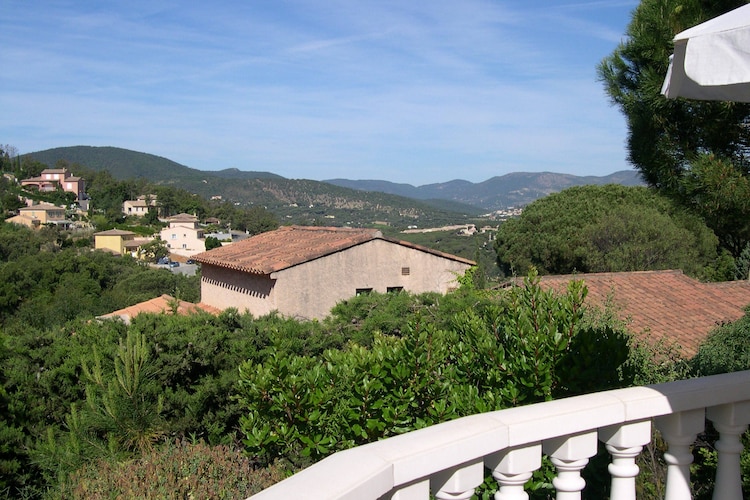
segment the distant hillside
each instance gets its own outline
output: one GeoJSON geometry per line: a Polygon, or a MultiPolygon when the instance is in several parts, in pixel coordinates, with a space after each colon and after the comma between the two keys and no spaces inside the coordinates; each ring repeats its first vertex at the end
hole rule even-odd
{"type": "Polygon", "coordinates": [[[595,184],[645,185],[636,171],[620,171],[606,176],[579,176],[546,172],[538,173],[512,173],[492,178],[480,183],[473,183],[463,180],[455,180],[443,183],[430,184],[417,187],[409,184],[400,184],[377,180],[356,180],[334,179],[323,181],[336,185],[366,191],[376,191],[419,199],[442,199],[484,208],[488,210],[497,210],[514,206],[518,207],[526,205],[537,199],[573,186],[595,184]]]}
{"type": "MultiPolygon", "coordinates": [[[[115,179],[121,180],[143,178],[156,182],[169,181],[177,179],[200,179],[206,176],[206,172],[188,167],[159,156],[120,148],[111,147],[74,146],[55,148],[32,153],[26,155],[53,168],[60,159],[66,161],[70,164],[79,164],[91,170],[108,170],[115,179]]],[[[244,172],[237,169],[228,169],[215,172],[208,172],[212,176],[241,179],[256,178],[283,178],[268,172],[244,172]]]]}
{"type": "Polygon", "coordinates": [[[357,180],[335,179],[323,181],[288,179],[269,172],[242,171],[234,168],[217,171],[202,171],[185,166],[162,157],[115,147],[76,146],[57,148],[27,154],[32,158],[54,168],[59,159],[94,170],[108,170],[117,179],[143,178],[155,183],[172,185],[200,195],[206,198],[217,197],[234,203],[263,205],[284,217],[296,222],[315,221],[321,218],[361,218],[357,211],[366,211],[368,217],[389,222],[423,218],[450,219],[457,215],[474,216],[482,212],[526,205],[537,199],[572,186],[614,183],[626,185],[643,185],[637,171],[623,171],[600,177],[592,176],[582,177],[566,174],[548,173],[513,173],[492,178],[480,183],[458,180],[415,187],[409,184],[401,184],[380,180],[357,180]]]}
{"type": "Polygon", "coordinates": [[[415,224],[422,226],[452,223],[480,214],[482,209],[451,200],[420,200],[379,192],[365,192],[312,180],[289,179],[267,172],[249,172],[232,169],[217,171],[202,171],[184,166],[162,157],[111,147],[97,147],[78,146],[52,149],[26,155],[49,166],[55,166],[59,160],[91,170],[108,170],[118,180],[142,178],[154,183],[168,185],[186,190],[208,199],[215,198],[245,206],[257,205],[264,206],[277,215],[283,223],[342,225],[348,224],[363,225],[379,221],[398,227],[415,224]]]}

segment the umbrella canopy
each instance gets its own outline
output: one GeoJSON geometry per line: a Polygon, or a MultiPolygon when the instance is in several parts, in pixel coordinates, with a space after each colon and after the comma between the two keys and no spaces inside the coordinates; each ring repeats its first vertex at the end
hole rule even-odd
{"type": "Polygon", "coordinates": [[[670,98],[683,97],[695,99],[744,102],[750,102],[750,3],[677,34],[674,39],[674,52],[661,93],[670,98]]]}

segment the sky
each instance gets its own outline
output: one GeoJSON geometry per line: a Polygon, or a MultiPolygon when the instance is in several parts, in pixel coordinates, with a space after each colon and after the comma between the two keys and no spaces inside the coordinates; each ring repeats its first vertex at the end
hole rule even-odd
{"type": "Polygon", "coordinates": [[[20,154],[67,146],[112,146],[158,155],[199,170],[237,169],[270,172],[294,179],[375,179],[420,185],[460,179],[476,182],[513,172],[551,172],[600,176],[632,168],[626,159],[626,119],[609,101],[595,67],[620,44],[638,0],[289,0],[183,1],[0,0],[0,143],[14,146],[20,154]]]}

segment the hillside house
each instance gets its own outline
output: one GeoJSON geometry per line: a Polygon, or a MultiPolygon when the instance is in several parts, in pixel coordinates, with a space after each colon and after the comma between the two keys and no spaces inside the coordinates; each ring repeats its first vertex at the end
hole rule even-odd
{"type": "Polygon", "coordinates": [[[29,226],[27,227],[37,228],[43,225],[50,224],[65,228],[69,227],[72,223],[66,219],[65,208],[46,203],[42,203],[18,209],[19,215],[6,219],[6,222],[14,223],[29,226]]]}
{"type": "Polygon", "coordinates": [[[115,229],[99,232],[94,234],[95,242],[95,249],[107,251],[120,255],[129,255],[135,258],[139,258],[139,251],[141,246],[151,240],[147,238],[138,238],[136,233],[129,231],[115,229]]]}
{"type": "Polygon", "coordinates": [[[722,324],[735,321],[744,316],[746,307],[750,304],[750,280],[703,283],[687,276],[678,270],[624,272],[545,276],[540,278],[540,285],[564,292],[570,280],[582,280],[589,291],[585,303],[602,307],[608,302],[613,305],[620,319],[626,322],[629,330],[639,339],[652,345],[659,344],[676,348],[678,354],[687,359],[692,358],[697,352],[700,345],[714,328],[722,324]]]}
{"type": "Polygon", "coordinates": [[[167,244],[171,253],[186,257],[191,257],[206,250],[204,230],[199,225],[198,218],[193,215],[182,213],[168,219],[169,226],[160,232],[160,236],[167,244]]]}
{"type": "Polygon", "coordinates": [[[155,196],[140,196],[133,200],[127,200],[123,202],[122,213],[127,216],[135,216],[142,217],[148,214],[151,208],[158,210],[157,200],[155,196]]]}
{"type": "Polygon", "coordinates": [[[384,293],[405,290],[416,293],[429,292],[445,293],[456,287],[456,279],[476,263],[469,260],[409,243],[384,237],[380,231],[371,229],[290,226],[251,237],[228,246],[217,248],[194,257],[202,266],[201,292],[202,302],[223,309],[231,307],[260,316],[276,311],[286,316],[311,319],[326,317],[336,303],[362,293],[373,291],[384,293]]]}
{"type": "Polygon", "coordinates": [[[83,178],[72,175],[68,170],[64,169],[46,169],[41,172],[40,176],[21,180],[21,186],[35,187],[42,192],[48,192],[55,191],[59,186],[63,191],[74,193],[77,200],[82,200],[86,198],[86,184],[83,178]]]}

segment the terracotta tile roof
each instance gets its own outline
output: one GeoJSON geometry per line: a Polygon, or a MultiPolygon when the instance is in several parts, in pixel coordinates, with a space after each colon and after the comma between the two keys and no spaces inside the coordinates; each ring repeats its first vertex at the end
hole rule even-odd
{"type": "Polygon", "coordinates": [[[686,358],[694,357],[700,345],[714,328],[722,323],[735,321],[744,315],[744,310],[750,303],[750,281],[741,281],[714,283],[702,283],[685,275],[680,271],[658,271],[585,274],[541,277],[541,284],[559,290],[563,289],[570,280],[583,280],[588,288],[587,303],[602,306],[610,296],[618,310],[618,316],[628,322],[629,329],[639,338],[652,343],[662,341],[668,345],[678,346],[682,355],[686,358]]]}
{"type": "Polygon", "coordinates": [[[285,226],[273,231],[266,232],[232,244],[201,253],[192,258],[198,262],[255,274],[268,274],[335,253],[372,240],[380,239],[450,259],[474,265],[473,261],[417,245],[384,237],[379,230],[331,227],[285,226]]]}
{"type": "Polygon", "coordinates": [[[33,205],[27,207],[23,207],[18,210],[20,211],[44,210],[62,210],[65,208],[53,204],[47,203],[41,203],[33,205]]]}
{"type": "Polygon", "coordinates": [[[136,233],[131,231],[116,229],[112,229],[95,233],[93,234],[96,236],[125,236],[136,235],[136,233]]]}
{"type": "Polygon", "coordinates": [[[185,213],[182,213],[172,216],[167,219],[170,222],[194,222],[198,221],[197,216],[185,213]]]}
{"type": "Polygon", "coordinates": [[[128,240],[124,241],[123,244],[125,248],[137,248],[150,242],[154,240],[147,238],[135,238],[137,239],[128,240]]]}
{"type": "MultiPolygon", "coordinates": [[[[175,299],[169,295],[164,294],[159,297],[154,298],[105,315],[99,316],[100,319],[114,318],[119,317],[126,323],[139,314],[143,313],[166,314],[172,314],[175,299]]],[[[177,302],[177,314],[184,315],[195,313],[201,311],[207,312],[213,314],[219,314],[220,310],[212,306],[201,303],[197,304],[179,300],[177,302]]]]}

